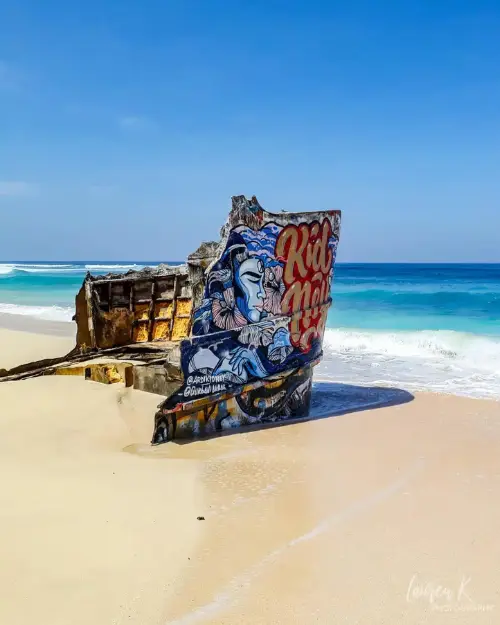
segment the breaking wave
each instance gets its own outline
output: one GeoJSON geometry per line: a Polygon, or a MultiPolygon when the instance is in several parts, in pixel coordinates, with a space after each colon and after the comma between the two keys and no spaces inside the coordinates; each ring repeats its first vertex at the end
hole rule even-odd
{"type": "Polygon", "coordinates": [[[86,264],[85,267],[86,270],[100,270],[98,271],[105,270],[110,271],[114,270],[127,271],[131,269],[135,269],[136,270],[140,269],[144,267],[144,265],[132,264],[101,264],[103,265],[95,264],[86,264]]]}
{"type": "Polygon", "coordinates": [[[346,329],[326,329],[324,341],[324,359],[317,369],[317,379],[356,383],[365,385],[378,384],[403,387],[412,390],[424,390],[476,397],[500,399],[500,337],[458,332],[448,330],[404,332],[365,331],[346,329]]]}
{"type": "Polygon", "coordinates": [[[0,314],[8,314],[26,316],[48,321],[56,321],[71,322],[74,314],[74,309],[69,307],[57,306],[38,306],[20,305],[8,303],[0,303],[0,314]]]}
{"type": "MultiPolygon", "coordinates": [[[[88,264],[80,263],[71,264],[69,263],[65,264],[31,263],[0,263],[0,275],[7,275],[28,273],[43,274],[68,274],[79,273],[84,274],[88,271],[92,272],[103,272],[137,270],[144,268],[146,265],[142,264],[128,263],[121,264],[117,263],[88,264]]],[[[155,264],[149,266],[155,267],[155,264]]]]}

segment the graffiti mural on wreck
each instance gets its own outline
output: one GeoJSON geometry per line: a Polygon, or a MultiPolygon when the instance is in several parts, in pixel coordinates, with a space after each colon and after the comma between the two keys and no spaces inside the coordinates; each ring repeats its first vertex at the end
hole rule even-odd
{"type": "Polygon", "coordinates": [[[202,435],[237,425],[307,416],[309,409],[313,367],[322,355],[322,342],[328,308],[331,302],[330,291],[339,233],[340,215],[338,211],[311,214],[292,221],[283,219],[283,225],[262,219],[264,212],[252,212],[255,218],[252,229],[247,223],[235,226],[227,233],[223,251],[207,273],[203,300],[193,313],[192,337],[181,343],[181,367],[185,378],[181,388],[161,405],[156,417],[153,443],[157,444],[178,436],[202,435]]]}
{"type": "Polygon", "coordinates": [[[216,402],[206,403],[201,407],[193,408],[189,412],[164,410],[162,406],[155,416],[155,426],[152,444],[159,444],[175,438],[191,438],[195,436],[204,436],[237,426],[279,421],[294,417],[303,417],[308,415],[311,396],[312,378],[312,367],[308,367],[286,375],[272,382],[265,381],[255,388],[244,386],[239,394],[220,398],[216,402]]]}
{"type": "Polygon", "coordinates": [[[321,356],[321,346],[328,308],[331,302],[330,289],[338,237],[328,216],[321,220],[282,227],[273,222],[267,223],[258,231],[244,225],[238,226],[229,233],[224,252],[208,273],[203,302],[194,312],[193,338],[182,345],[182,366],[185,376],[183,395],[185,400],[227,391],[231,388],[303,366],[321,356]]]}

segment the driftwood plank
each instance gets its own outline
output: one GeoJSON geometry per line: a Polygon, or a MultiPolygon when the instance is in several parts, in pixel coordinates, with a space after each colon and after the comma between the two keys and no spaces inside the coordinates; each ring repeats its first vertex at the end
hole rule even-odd
{"type": "Polygon", "coordinates": [[[60,368],[87,361],[110,358],[117,360],[132,360],[141,361],[148,364],[152,363],[161,364],[167,361],[171,361],[174,354],[173,346],[164,346],[144,344],[132,344],[126,346],[82,353],[76,349],[62,357],[31,362],[17,366],[9,370],[0,369],[0,382],[4,382],[54,374],[60,368]]]}

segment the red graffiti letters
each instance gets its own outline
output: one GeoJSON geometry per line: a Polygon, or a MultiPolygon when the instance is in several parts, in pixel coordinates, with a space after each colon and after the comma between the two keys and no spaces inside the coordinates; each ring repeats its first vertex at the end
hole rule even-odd
{"type": "Polygon", "coordinates": [[[310,224],[288,225],[281,231],[276,244],[276,256],[285,263],[283,277],[286,287],[282,300],[282,314],[291,315],[290,330],[292,344],[304,351],[310,350],[313,337],[322,337],[324,330],[330,299],[331,272],[333,260],[333,252],[329,244],[332,233],[332,225],[326,217],[321,224],[316,221],[310,224]]]}

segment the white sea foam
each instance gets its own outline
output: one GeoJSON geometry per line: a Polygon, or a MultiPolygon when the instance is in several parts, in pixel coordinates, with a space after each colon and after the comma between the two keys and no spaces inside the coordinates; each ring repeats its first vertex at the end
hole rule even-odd
{"type": "Polygon", "coordinates": [[[17,268],[71,268],[75,266],[71,264],[50,264],[28,263],[13,263],[9,265],[17,268]]]}
{"type": "Polygon", "coordinates": [[[74,309],[69,307],[55,306],[37,306],[19,305],[7,303],[0,303],[0,314],[8,314],[26,316],[49,321],[56,321],[71,322],[74,313],[74,309]]]}
{"type": "Polygon", "coordinates": [[[324,343],[324,358],[316,371],[316,378],[364,385],[381,384],[416,390],[427,390],[467,396],[500,399],[500,338],[449,331],[382,332],[345,329],[326,329],[324,343]]]}
{"type": "Polygon", "coordinates": [[[25,263],[0,263],[0,275],[6,275],[14,272],[21,273],[50,273],[79,272],[84,272],[85,270],[82,266],[78,267],[79,266],[68,264],[45,264],[31,263],[33,264],[25,263]]]}
{"type": "Polygon", "coordinates": [[[120,270],[139,269],[145,266],[144,265],[132,264],[87,264],[84,269],[91,270],[120,270]]]}
{"type": "Polygon", "coordinates": [[[67,267],[54,267],[48,268],[37,266],[27,267],[23,267],[17,266],[12,269],[17,273],[40,274],[79,273],[85,273],[85,269],[82,267],[71,266],[67,267]]]}
{"type": "Polygon", "coordinates": [[[83,265],[69,264],[25,263],[0,263],[0,275],[6,275],[14,272],[27,273],[84,273],[87,271],[95,272],[110,271],[114,271],[118,272],[133,269],[137,270],[142,268],[146,265],[140,264],[121,264],[117,263],[87,264],[83,265]]]}

